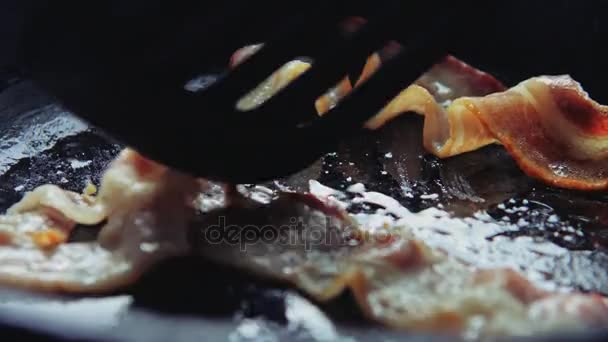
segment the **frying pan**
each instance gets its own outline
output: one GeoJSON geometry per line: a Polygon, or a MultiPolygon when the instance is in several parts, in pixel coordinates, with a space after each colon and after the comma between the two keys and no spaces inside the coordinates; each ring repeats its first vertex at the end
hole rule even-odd
{"type": "MultiPolygon", "coordinates": [[[[303,294],[280,283],[261,278],[198,258],[179,258],[162,263],[132,287],[104,296],[74,296],[30,293],[13,289],[0,288],[0,336],[66,340],[184,341],[197,339],[220,340],[373,340],[440,340],[449,338],[438,335],[416,335],[388,330],[364,321],[347,293],[330,303],[314,303],[303,294]]],[[[608,227],[608,193],[584,193],[549,188],[523,175],[500,147],[491,147],[447,160],[438,160],[423,153],[420,146],[420,119],[404,117],[398,124],[408,126],[409,135],[395,134],[395,126],[342,144],[347,153],[361,157],[364,181],[368,187],[399,199],[403,205],[414,211],[437,205],[435,201],[400,198],[398,189],[406,183],[419,193],[438,192],[446,194],[443,203],[458,215],[465,216],[480,208],[496,216],[504,215],[497,204],[528,200],[557,215],[583,236],[574,240],[554,235],[550,227],[531,226],[509,233],[515,236],[529,236],[566,247],[571,251],[570,262],[565,266],[578,289],[608,294],[608,254],[605,250],[608,227]],[[392,168],[380,158],[386,151],[416,156],[407,175],[415,180],[396,177],[394,171],[385,176],[380,170],[392,168]],[[391,144],[377,143],[384,137],[396,140],[391,144]],[[470,188],[457,188],[464,181],[470,188]]],[[[55,100],[17,71],[14,56],[3,55],[0,61],[0,210],[4,210],[28,191],[43,183],[54,183],[78,192],[88,180],[98,184],[100,174],[121,148],[119,144],[69,114],[55,100]]],[[[572,2],[568,1],[514,2],[505,5],[505,18],[496,24],[511,34],[490,37],[481,27],[478,34],[457,47],[453,53],[468,62],[492,73],[509,85],[534,75],[568,73],[581,82],[596,100],[607,104],[608,56],[604,47],[608,26],[602,19],[608,8],[603,1],[572,2]]],[[[333,162],[336,155],[329,155],[310,168],[284,181],[301,190],[311,177],[333,187],[343,186],[345,175],[333,162]]],[[[536,338],[532,340],[605,340],[607,330],[536,338]]],[[[91,239],[97,234],[94,227],[78,227],[74,239],[91,239]]],[[[10,32],[3,30],[0,37],[10,44],[10,32]]]]}

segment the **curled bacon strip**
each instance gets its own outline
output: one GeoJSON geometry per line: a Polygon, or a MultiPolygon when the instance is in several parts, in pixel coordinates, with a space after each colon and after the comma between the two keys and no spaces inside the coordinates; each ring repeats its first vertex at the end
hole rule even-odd
{"type": "MultiPolygon", "coordinates": [[[[502,143],[525,173],[554,186],[583,190],[598,190],[608,188],[608,107],[601,105],[590,99],[579,84],[568,76],[545,76],[529,79],[508,90],[501,91],[501,85],[489,75],[478,71],[453,58],[448,58],[445,62],[435,67],[415,84],[405,89],[378,114],[365,125],[374,130],[396,116],[406,112],[416,112],[425,116],[423,142],[426,149],[439,157],[443,158],[474,150],[492,143],[502,143]],[[443,92],[460,91],[452,96],[454,102],[432,89],[432,82],[447,75],[448,79],[460,75],[461,85],[440,88],[443,92]]],[[[381,66],[378,58],[370,58],[361,79],[365,79],[381,66]]]]}
{"type": "Polygon", "coordinates": [[[366,125],[371,128],[377,128],[395,116],[405,112],[416,112],[425,114],[424,145],[427,150],[443,158],[474,150],[492,143],[502,143],[524,172],[553,186],[583,190],[598,190],[608,188],[608,107],[600,105],[589,98],[580,85],[568,76],[543,76],[529,79],[508,90],[482,97],[461,97],[454,101],[446,108],[442,108],[424,88],[414,85],[407,88],[366,125]]]}
{"type": "Polygon", "coordinates": [[[530,79],[505,92],[482,98],[463,99],[467,106],[483,120],[489,132],[499,140],[515,159],[524,172],[555,186],[584,190],[608,189],[608,107],[600,105],[588,97],[579,84],[568,76],[545,76],[530,79]]]}
{"type": "MultiPolygon", "coordinates": [[[[470,96],[481,96],[504,90],[504,86],[490,75],[475,69],[453,57],[448,57],[441,63],[435,66],[417,80],[415,84],[408,87],[404,90],[382,110],[365,124],[366,128],[377,129],[393,118],[407,112],[417,113],[425,116],[423,139],[424,147],[430,152],[441,158],[447,157],[474,150],[497,141],[487,130],[482,121],[459,102],[452,100],[465,95],[470,96]]],[[[372,55],[369,59],[357,84],[361,83],[373,74],[379,68],[381,63],[378,55],[372,55]]]]}

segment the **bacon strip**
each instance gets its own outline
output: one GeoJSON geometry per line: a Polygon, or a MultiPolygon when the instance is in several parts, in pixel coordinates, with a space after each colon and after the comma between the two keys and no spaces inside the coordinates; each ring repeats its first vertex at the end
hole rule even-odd
{"type": "Polygon", "coordinates": [[[41,290],[54,291],[84,292],[88,293],[110,291],[132,283],[144,272],[158,261],[176,255],[181,255],[190,251],[186,242],[186,226],[194,211],[189,203],[201,187],[195,179],[170,170],[165,167],[143,158],[132,150],[123,151],[104,174],[98,196],[94,198],[63,190],[53,185],[42,185],[26,195],[22,200],[9,209],[7,215],[0,215],[0,283],[41,290]],[[98,224],[105,220],[96,242],[65,242],[76,224],[98,224]]]}
{"type": "Polygon", "coordinates": [[[583,190],[599,190],[608,188],[608,129],[608,107],[600,105],[590,99],[577,82],[566,76],[543,76],[527,80],[506,91],[482,97],[461,97],[454,101],[445,109],[438,105],[424,88],[414,85],[404,91],[366,125],[373,129],[379,127],[395,116],[407,112],[425,113],[424,145],[427,150],[442,158],[448,157],[480,148],[491,143],[502,143],[524,172],[553,186],[583,190]]]}
{"type": "Polygon", "coordinates": [[[588,97],[579,84],[567,76],[544,76],[527,80],[508,91],[483,98],[462,99],[465,105],[484,122],[489,132],[499,140],[515,159],[523,171],[554,186],[584,190],[597,190],[608,189],[608,128],[608,107],[600,105],[588,97]]]}
{"type": "MultiPolygon", "coordinates": [[[[545,76],[529,79],[508,90],[493,94],[501,85],[487,74],[477,71],[461,62],[460,71],[457,66],[458,62],[453,58],[435,67],[421,78],[416,84],[405,89],[376,116],[365,125],[374,130],[396,116],[406,112],[414,112],[425,115],[424,136],[424,145],[427,150],[439,157],[443,158],[474,150],[492,143],[502,143],[524,172],[553,186],[583,190],[599,190],[608,188],[608,107],[599,104],[589,98],[580,85],[568,76],[545,76]],[[452,101],[431,88],[431,81],[444,75],[458,75],[467,80],[456,87],[447,87],[448,91],[459,88],[459,93],[451,95],[457,100],[452,101]],[[444,100],[445,108],[438,104],[444,100]]],[[[366,73],[361,76],[363,80],[380,67],[378,59],[369,59],[366,73]]]]}
{"type": "MultiPolygon", "coordinates": [[[[439,248],[432,247],[418,238],[407,224],[385,223],[381,220],[368,226],[360,225],[340,209],[326,203],[326,209],[306,195],[283,193],[269,203],[255,203],[249,199],[232,200],[233,205],[210,213],[197,223],[202,236],[207,235],[206,230],[216,227],[219,217],[224,217],[226,226],[241,227],[251,225],[275,230],[276,237],[285,237],[271,241],[256,240],[237,244],[226,241],[218,243],[199,238],[196,250],[208,258],[266,276],[287,281],[319,301],[330,301],[349,289],[365,317],[393,328],[414,331],[429,331],[455,334],[472,340],[497,335],[529,335],[566,330],[571,331],[602,327],[608,324],[608,303],[602,295],[573,292],[565,293],[549,291],[538,287],[517,271],[504,267],[482,268],[462,261],[439,248]],[[289,219],[297,216],[301,225],[289,225],[289,219]]],[[[417,214],[409,213],[403,222],[411,222],[417,214]]]]}

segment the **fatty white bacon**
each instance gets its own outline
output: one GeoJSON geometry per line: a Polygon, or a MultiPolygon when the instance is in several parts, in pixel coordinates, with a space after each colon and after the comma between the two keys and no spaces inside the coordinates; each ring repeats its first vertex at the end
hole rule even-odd
{"type": "Polygon", "coordinates": [[[123,151],[104,174],[99,195],[92,197],[62,190],[54,185],[44,185],[27,194],[21,201],[9,209],[6,215],[0,217],[0,282],[30,288],[54,291],[87,292],[109,291],[131,283],[157,261],[172,256],[187,253],[188,249],[185,234],[186,225],[194,210],[189,203],[199,188],[199,183],[191,178],[144,159],[135,152],[128,149],[123,151]],[[65,242],[76,224],[98,224],[103,222],[98,240],[93,242],[65,242]]]}
{"type": "Polygon", "coordinates": [[[232,201],[233,205],[208,214],[197,224],[201,229],[201,236],[205,235],[204,230],[217,225],[219,218],[223,218],[226,226],[244,227],[249,224],[266,228],[265,235],[278,237],[270,241],[259,240],[247,241],[245,245],[226,241],[219,243],[200,239],[196,250],[205,257],[246,270],[291,283],[318,301],[330,301],[346,291],[350,291],[365,316],[372,320],[396,329],[449,333],[473,339],[502,335],[530,335],[560,331],[572,331],[603,327],[608,324],[608,304],[604,296],[593,294],[552,292],[539,288],[519,273],[508,268],[480,268],[456,258],[440,248],[432,248],[413,233],[406,220],[374,230],[357,224],[347,213],[338,208],[321,202],[310,195],[286,193],[269,203],[232,201]],[[301,225],[290,224],[292,217],[299,217],[301,225]]]}

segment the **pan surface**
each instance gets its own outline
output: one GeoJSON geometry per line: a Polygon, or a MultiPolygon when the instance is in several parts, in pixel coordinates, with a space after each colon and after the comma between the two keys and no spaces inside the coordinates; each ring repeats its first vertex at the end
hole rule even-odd
{"type": "MultiPolygon", "coordinates": [[[[180,259],[166,262],[133,287],[109,296],[96,297],[41,295],[0,288],[0,317],[4,324],[68,338],[123,340],[190,340],[196,338],[247,340],[315,339],[320,340],[350,339],[365,340],[377,337],[419,339],[424,337],[389,331],[363,321],[348,295],[319,307],[293,289],[202,260],[180,259]]],[[[365,160],[365,182],[368,187],[393,196],[414,211],[437,205],[436,200],[412,200],[401,195],[399,189],[406,185],[419,194],[440,193],[444,204],[459,215],[466,216],[479,209],[485,209],[492,217],[514,216],[513,221],[522,218],[508,213],[510,207],[519,207],[526,199],[532,212],[539,212],[545,221],[534,220],[532,216],[522,217],[536,223],[508,233],[510,239],[532,238],[568,248],[569,254],[550,259],[563,281],[580,289],[608,293],[608,254],[603,252],[608,224],[608,195],[579,193],[548,188],[531,180],[522,174],[501,148],[491,147],[443,162],[424,155],[420,145],[421,122],[415,118],[406,118],[382,131],[378,136],[359,137],[359,144],[345,143],[348,150],[326,156],[324,161],[284,181],[294,187],[306,188],[309,179],[316,179],[323,184],[338,188],[345,186],[346,178],[336,159],[347,154],[365,160]],[[408,170],[397,173],[383,156],[390,150],[397,157],[418,156],[401,162],[408,170]],[[405,138],[396,138],[395,130],[405,127],[412,133],[405,138]],[[559,225],[547,225],[546,218],[552,214],[560,217],[559,225]]],[[[98,184],[100,173],[121,148],[66,112],[28,81],[16,81],[0,94],[2,133],[0,156],[0,209],[4,210],[26,192],[43,183],[59,184],[70,190],[80,191],[89,180],[98,184]]],[[[77,240],[96,236],[93,228],[80,227],[76,232],[77,240]]],[[[522,243],[522,252],[528,245],[522,243]]]]}

